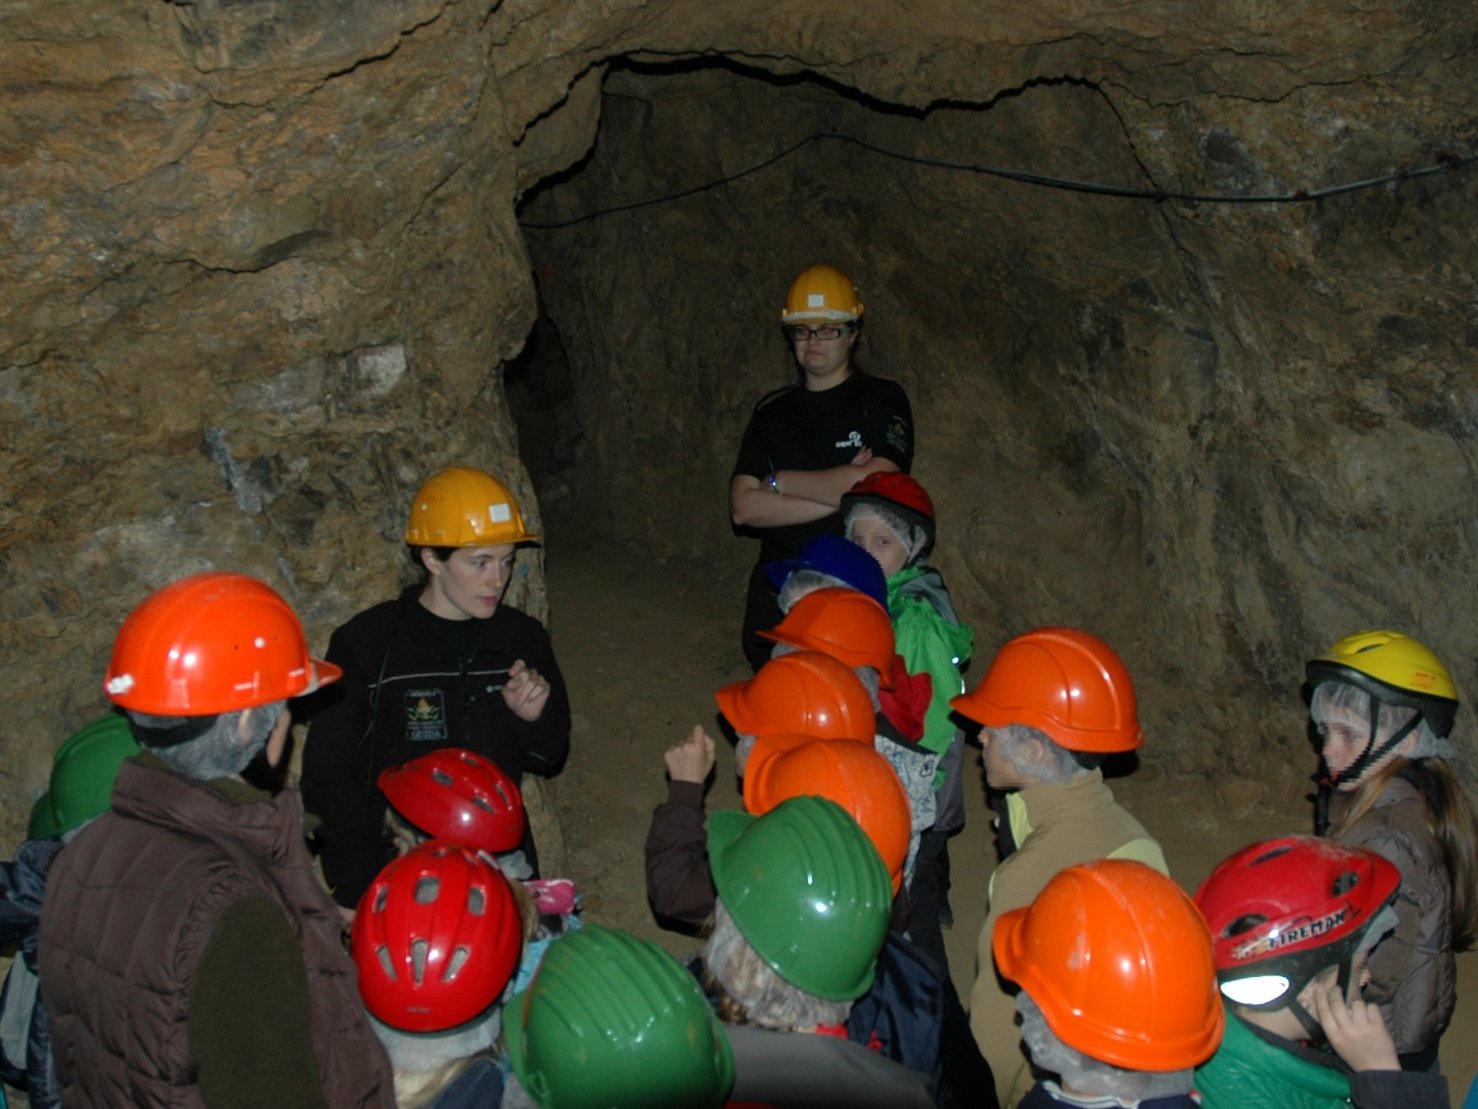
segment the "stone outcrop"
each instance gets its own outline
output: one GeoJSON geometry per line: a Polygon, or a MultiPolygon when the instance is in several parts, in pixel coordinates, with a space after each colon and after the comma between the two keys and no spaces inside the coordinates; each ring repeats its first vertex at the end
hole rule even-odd
{"type": "MultiPolygon", "coordinates": [[[[941,560],[986,652],[1024,625],[1057,620],[1096,628],[1119,644],[1140,679],[1158,753],[1183,770],[1226,764],[1254,780],[1303,752],[1292,685],[1309,650],[1360,624],[1419,627],[1475,689],[1474,640],[1459,602],[1475,585],[1472,174],[1440,174],[1314,202],[1261,206],[1106,198],[903,161],[836,138],[815,141],[769,169],[680,201],[546,231],[532,227],[731,175],[818,131],[919,158],[1021,169],[1154,191],[1280,195],[1469,154],[1475,95],[1464,64],[1478,18],[1461,6],[1218,5],[1094,4],[868,6],[619,0],[598,4],[453,0],[19,3],[0,12],[0,418],[1,652],[11,709],[0,729],[0,802],[13,840],[58,739],[102,707],[97,685],[116,624],[147,591],[208,565],[258,573],[301,608],[313,639],[397,584],[403,504],[422,475],[455,460],[505,473],[537,513],[501,377],[535,325],[535,275],[570,362],[573,410],[587,446],[564,499],[627,540],[740,571],[746,550],[728,535],[722,489],[749,403],[790,373],[771,326],[789,274],[823,256],[855,272],[870,307],[865,359],[909,385],[920,427],[919,471],[945,509],[941,560]]],[[[543,613],[542,570],[532,563],[511,599],[543,613]]]]}

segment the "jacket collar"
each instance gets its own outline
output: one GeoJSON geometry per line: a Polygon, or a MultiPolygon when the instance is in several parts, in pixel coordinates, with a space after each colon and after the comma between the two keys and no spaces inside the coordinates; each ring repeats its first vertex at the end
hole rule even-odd
{"type": "Polygon", "coordinates": [[[265,861],[284,862],[294,838],[301,839],[300,805],[296,791],[286,790],[275,797],[232,777],[197,782],[176,772],[154,754],[146,751],[122,762],[112,797],[112,810],[123,817],[219,842],[231,840],[265,861]]]}

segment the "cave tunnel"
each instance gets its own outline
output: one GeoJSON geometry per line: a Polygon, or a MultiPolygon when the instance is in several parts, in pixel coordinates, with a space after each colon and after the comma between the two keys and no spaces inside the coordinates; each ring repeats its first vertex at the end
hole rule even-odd
{"type": "MultiPolygon", "coordinates": [[[[529,190],[518,209],[542,303],[537,347],[557,352],[548,374],[569,396],[544,416],[565,451],[543,483],[545,513],[591,521],[645,553],[710,560],[739,581],[754,545],[732,538],[724,496],[738,438],[755,400],[796,377],[776,323],[790,276],[815,261],[832,262],[855,277],[867,308],[859,363],[909,390],[917,426],[915,473],[941,504],[940,564],[987,646],[1042,623],[1098,628],[1141,666],[1160,730],[1189,739],[1159,753],[1182,771],[1228,758],[1254,781],[1266,777],[1266,760],[1303,758],[1298,692],[1302,655],[1345,623],[1440,626],[1444,609],[1427,576],[1394,567],[1376,572],[1395,592],[1379,603],[1351,533],[1378,533],[1399,499],[1445,535],[1470,534],[1471,386],[1459,384],[1468,332],[1443,336],[1414,323],[1407,293],[1354,278],[1371,261],[1424,270],[1408,249],[1419,238],[1434,262],[1444,234],[1420,212],[1460,205],[1469,183],[1407,181],[1301,203],[1295,197],[1343,168],[1331,149],[1252,150],[1244,122],[1179,105],[1149,115],[1109,88],[1070,78],[1033,81],[981,102],[887,103],[811,73],[774,74],[723,59],[613,65],[601,88],[598,132],[581,161],[529,190]],[[1408,468],[1403,441],[1454,481],[1440,492],[1408,468]],[[1346,330],[1356,302],[1372,327],[1359,339],[1346,330]],[[1212,720],[1232,734],[1213,748],[1198,741],[1212,720]],[[1424,356],[1451,342],[1457,362],[1424,356]]],[[[1240,106],[1269,128],[1311,108],[1240,106]]],[[[536,356],[518,369],[523,391],[540,373],[536,356]]]]}

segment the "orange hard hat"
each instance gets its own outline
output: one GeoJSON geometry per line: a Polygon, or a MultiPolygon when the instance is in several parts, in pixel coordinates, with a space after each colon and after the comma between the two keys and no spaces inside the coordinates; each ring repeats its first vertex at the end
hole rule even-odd
{"type": "Polygon", "coordinates": [[[976,688],[950,700],[952,709],[990,728],[1022,723],[1042,732],[1067,750],[1094,753],[1134,751],[1142,744],[1134,687],[1125,665],[1109,645],[1087,632],[1066,627],[1043,627],[1014,638],[999,650],[976,688]]]}
{"type": "Polygon", "coordinates": [[[1113,1066],[1142,1071],[1174,1071],[1198,1066],[1214,1053],[1223,1034],[1224,1014],[1218,991],[1209,929],[1192,899],[1172,880],[1138,861],[1105,859],[1064,869],[1049,881],[1030,906],[1004,913],[996,924],[991,944],[1000,974],[1020,985],[1038,1006],[1052,1032],[1067,1046],[1113,1066]]]}
{"type": "Polygon", "coordinates": [[[245,575],[222,572],[205,572],[181,579],[155,592],[132,612],[118,631],[104,685],[108,697],[125,709],[166,716],[205,716],[255,707],[305,694],[342,676],[339,666],[310,657],[301,623],[290,605],[267,584],[245,575]]]}
{"type": "Polygon", "coordinates": [[[870,597],[850,588],[822,588],[800,598],[777,627],[756,633],[762,638],[829,655],[851,667],[869,666],[878,671],[882,688],[892,688],[895,639],[891,621],[886,610],[870,597]]]}
{"type": "Polygon", "coordinates": [[[750,756],[743,784],[744,808],[758,817],[790,797],[810,795],[825,797],[849,812],[872,841],[890,874],[895,895],[900,886],[910,843],[911,813],[908,795],[891,764],[869,744],[847,740],[825,740],[807,736],[789,734],[759,737],[750,756]]]}
{"type": "Polygon", "coordinates": [[[721,687],[715,695],[719,709],[738,732],[753,735],[796,733],[831,739],[852,739],[871,743],[875,734],[876,717],[869,693],[848,665],[820,652],[804,651],[770,660],[750,679],[721,687]]]}

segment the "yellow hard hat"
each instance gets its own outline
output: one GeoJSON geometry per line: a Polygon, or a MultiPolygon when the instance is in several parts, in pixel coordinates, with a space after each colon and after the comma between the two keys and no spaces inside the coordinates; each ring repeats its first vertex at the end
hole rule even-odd
{"type": "Polygon", "coordinates": [[[516,499],[503,483],[482,470],[466,467],[452,467],[441,471],[426,480],[417,492],[412,504],[405,534],[406,544],[421,547],[446,547],[495,546],[533,541],[541,538],[528,530],[516,499]]]}
{"type": "Polygon", "coordinates": [[[855,321],[863,315],[864,308],[852,279],[831,265],[819,264],[804,270],[791,284],[782,316],[782,323],[787,324],[821,320],[841,323],[855,321]]]}

